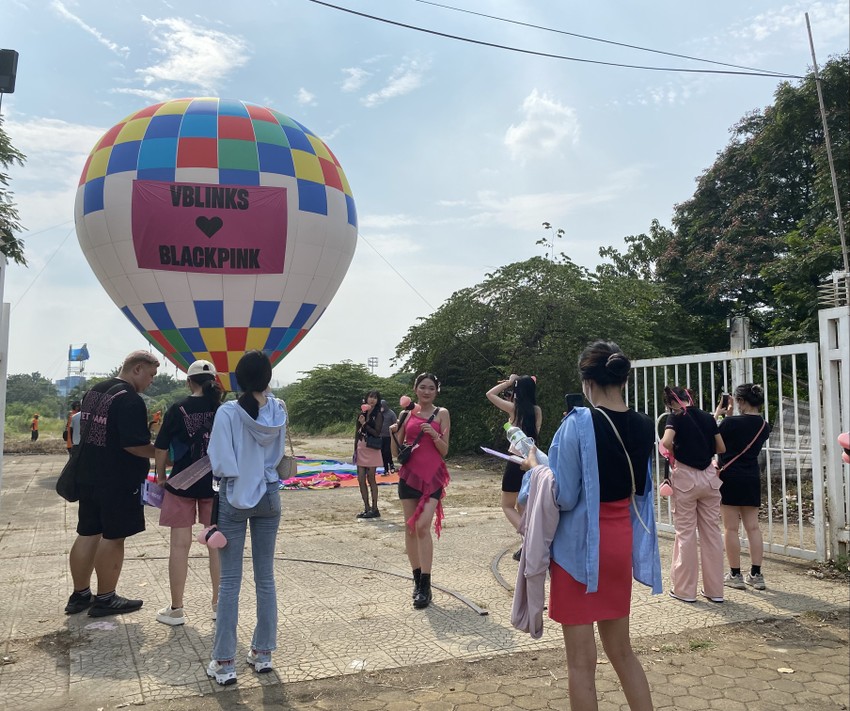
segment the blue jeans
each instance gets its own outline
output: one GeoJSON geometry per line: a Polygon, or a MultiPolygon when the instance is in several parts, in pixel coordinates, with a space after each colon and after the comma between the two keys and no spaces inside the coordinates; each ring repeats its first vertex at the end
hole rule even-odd
{"type": "Polygon", "coordinates": [[[236,654],[236,636],[239,596],[242,579],[243,555],[246,532],[246,524],[250,521],[253,566],[257,608],[256,613],[257,622],[252,639],[252,649],[259,651],[273,651],[276,647],[277,620],[278,616],[274,575],[274,558],[277,535],[281,513],[281,507],[278,482],[268,483],[268,491],[253,509],[236,509],[227,502],[224,485],[220,491],[218,528],[226,536],[227,544],[220,549],[221,573],[216,626],[212,658],[221,661],[234,659],[236,654]]]}

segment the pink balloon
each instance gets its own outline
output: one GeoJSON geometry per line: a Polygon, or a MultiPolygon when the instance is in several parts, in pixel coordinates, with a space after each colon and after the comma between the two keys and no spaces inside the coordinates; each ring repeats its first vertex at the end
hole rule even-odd
{"type": "Polygon", "coordinates": [[[534,383],[536,384],[537,380],[536,376],[532,375],[533,376],[530,376],[534,383]]]}
{"type": "Polygon", "coordinates": [[[361,411],[364,413],[368,412],[370,410],[370,406],[368,404],[364,403],[365,404],[361,404],[361,411]]]}
{"type": "Polygon", "coordinates": [[[402,409],[408,408],[411,402],[411,397],[404,395],[400,397],[399,404],[402,409]]]}

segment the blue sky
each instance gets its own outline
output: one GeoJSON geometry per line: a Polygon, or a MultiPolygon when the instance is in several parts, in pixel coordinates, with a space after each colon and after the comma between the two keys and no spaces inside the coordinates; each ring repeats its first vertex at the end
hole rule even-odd
{"type": "MultiPolygon", "coordinates": [[[[87,154],[102,133],[131,112],[167,98],[213,95],[265,104],[298,120],[324,139],[341,162],[353,190],[360,221],[360,240],[349,272],[322,319],[274,372],[280,384],[319,364],[379,358],[378,375],[390,375],[395,347],[415,320],[427,316],[457,289],[473,285],[497,267],[541,253],[542,221],[565,230],[562,249],[581,265],[595,266],[600,246],[622,246],[623,236],[645,232],[654,217],[668,225],[674,204],[691,197],[696,179],[728,141],[728,128],[748,111],[770,104],[778,79],[643,71],[547,59],[459,42],[361,18],[303,0],[255,0],[239,3],[96,0],[0,0],[0,46],[20,51],[16,92],[3,98],[2,111],[12,142],[29,157],[25,168],[11,171],[30,267],[9,266],[3,299],[12,304],[9,373],[38,371],[52,379],[64,376],[68,344],[89,343],[90,371],[103,372],[115,367],[127,351],[148,345],[102,290],[81,253],[72,225],[75,189],[87,154]]],[[[455,0],[455,7],[630,44],[799,75],[811,65],[803,15],[810,12],[819,63],[848,50],[848,8],[845,0],[817,2],[597,3],[455,0]]],[[[522,27],[410,0],[338,0],[344,7],[443,32],[536,51],[621,63],[710,68],[705,65],[522,27]]]]}

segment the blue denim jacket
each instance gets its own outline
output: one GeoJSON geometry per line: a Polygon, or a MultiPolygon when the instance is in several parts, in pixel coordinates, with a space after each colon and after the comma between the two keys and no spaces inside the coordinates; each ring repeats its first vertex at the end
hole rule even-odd
{"type": "MultiPolygon", "coordinates": [[[[548,454],[555,481],[556,502],[561,512],[559,522],[551,548],[551,558],[579,582],[585,584],[589,593],[596,592],[598,588],[599,558],[599,526],[600,486],[594,429],[590,409],[577,406],[565,417],[554,437],[548,454]]],[[[652,493],[651,462],[648,461],[645,495],[635,497],[630,509],[633,535],[632,548],[633,577],[639,582],[650,587],[654,595],[662,592],[660,558],[652,493]]]]}

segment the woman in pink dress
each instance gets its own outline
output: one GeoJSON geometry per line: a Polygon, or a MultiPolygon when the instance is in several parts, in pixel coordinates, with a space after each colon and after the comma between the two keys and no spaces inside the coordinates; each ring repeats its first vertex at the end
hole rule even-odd
{"type": "Polygon", "coordinates": [[[433,520],[436,536],[440,536],[443,513],[441,502],[449,481],[449,474],[444,459],[449,449],[450,417],[448,409],[437,407],[434,402],[440,387],[438,378],[433,373],[421,373],[414,381],[415,396],[419,407],[417,412],[404,413],[391,428],[396,445],[402,443],[415,446],[409,459],[400,468],[398,490],[405,517],[405,547],[412,568],[414,581],[413,606],[417,609],[427,608],[432,599],[431,580],[433,553],[433,541],[430,528],[433,520]]]}

